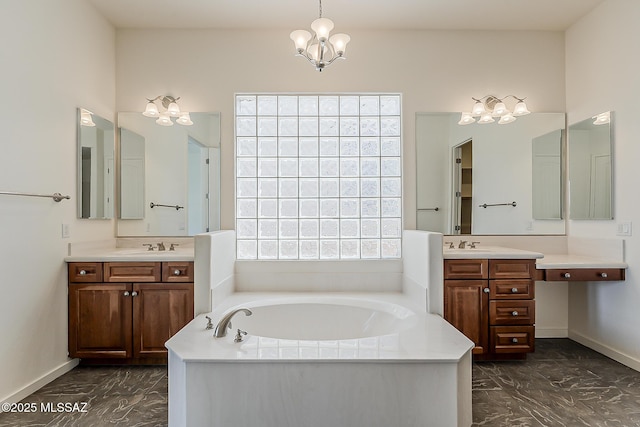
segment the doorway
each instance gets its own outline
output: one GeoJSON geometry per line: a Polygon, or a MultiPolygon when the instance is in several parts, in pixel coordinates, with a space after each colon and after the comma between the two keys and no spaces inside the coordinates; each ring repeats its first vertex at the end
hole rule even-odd
{"type": "Polygon", "coordinates": [[[452,234],[471,234],[472,230],[472,215],[473,175],[472,140],[467,140],[453,148],[453,169],[454,173],[453,182],[453,195],[454,205],[452,211],[453,215],[452,220],[452,234]]]}

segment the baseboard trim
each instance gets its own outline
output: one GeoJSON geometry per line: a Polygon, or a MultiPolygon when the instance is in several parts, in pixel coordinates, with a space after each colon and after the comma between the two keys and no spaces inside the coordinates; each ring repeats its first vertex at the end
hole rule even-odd
{"type": "Polygon", "coordinates": [[[79,363],[81,359],[70,359],[29,384],[9,395],[1,399],[0,402],[16,403],[20,401],[33,393],[52,381],[75,368],[79,363]]]}
{"type": "Polygon", "coordinates": [[[569,330],[569,338],[596,351],[637,371],[640,371],[640,360],[614,349],[611,347],[594,340],[583,335],[569,330]]]}
{"type": "Polygon", "coordinates": [[[542,328],[536,327],[535,332],[535,338],[568,338],[568,329],[556,328],[542,328]]]}

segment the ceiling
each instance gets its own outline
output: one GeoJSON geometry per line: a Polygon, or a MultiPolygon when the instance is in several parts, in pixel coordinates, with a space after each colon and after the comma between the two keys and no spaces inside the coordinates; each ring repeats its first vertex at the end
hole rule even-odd
{"type": "MultiPolygon", "coordinates": [[[[356,29],[441,29],[464,30],[532,30],[563,31],[605,0],[323,0],[323,16],[335,21],[337,31],[346,31],[356,29]]],[[[312,20],[318,17],[318,0],[89,0],[116,28],[168,28],[285,29],[290,30],[308,27],[312,20]]]]}

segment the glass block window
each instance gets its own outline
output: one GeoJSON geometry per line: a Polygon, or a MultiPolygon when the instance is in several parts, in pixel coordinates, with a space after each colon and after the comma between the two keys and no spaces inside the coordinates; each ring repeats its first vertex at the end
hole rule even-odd
{"type": "Polygon", "coordinates": [[[402,213],[401,98],[399,94],[298,95],[240,94],[235,98],[236,142],[236,227],[238,259],[362,259],[399,258],[401,254],[402,213]]]}

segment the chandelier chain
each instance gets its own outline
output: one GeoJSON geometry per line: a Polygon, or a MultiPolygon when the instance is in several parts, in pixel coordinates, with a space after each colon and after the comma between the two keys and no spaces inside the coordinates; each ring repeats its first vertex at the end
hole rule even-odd
{"type": "Polygon", "coordinates": [[[322,2],[323,1],[319,0],[319,18],[322,18],[322,2]]]}

